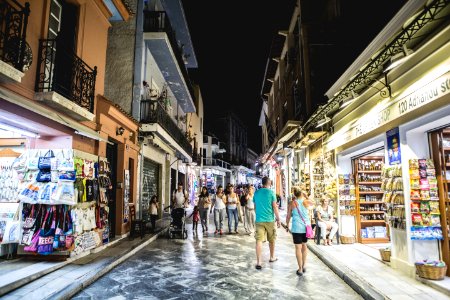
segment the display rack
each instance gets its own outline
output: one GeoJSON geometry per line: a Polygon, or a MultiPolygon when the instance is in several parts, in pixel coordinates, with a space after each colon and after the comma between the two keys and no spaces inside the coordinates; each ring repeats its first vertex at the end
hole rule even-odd
{"type": "Polygon", "coordinates": [[[354,178],[352,174],[338,174],[339,188],[339,208],[341,216],[347,215],[348,216],[356,216],[356,202],[355,183],[354,178]]]}
{"type": "Polygon", "coordinates": [[[384,191],[383,200],[386,205],[386,219],[389,223],[392,229],[393,228],[404,230],[406,229],[405,204],[403,190],[403,184],[402,171],[401,166],[394,166],[392,167],[384,167],[382,175],[383,179],[382,190],[384,191]]]}
{"type": "Polygon", "coordinates": [[[358,238],[358,242],[363,243],[384,243],[389,241],[386,224],[384,217],[386,209],[382,198],[384,193],[381,187],[382,183],[382,170],[384,163],[384,157],[380,156],[366,156],[354,160],[356,199],[356,214],[358,238]]]}

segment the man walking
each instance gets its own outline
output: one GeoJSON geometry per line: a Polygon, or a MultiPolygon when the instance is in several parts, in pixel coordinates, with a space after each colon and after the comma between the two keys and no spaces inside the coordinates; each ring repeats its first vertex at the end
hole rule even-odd
{"type": "Polygon", "coordinates": [[[256,259],[257,257],[256,269],[260,270],[262,268],[261,263],[262,242],[267,239],[269,243],[270,255],[269,263],[277,260],[274,254],[275,248],[276,230],[274,223],[275,219],[279,229],[280,225],[280,220],[276,196],[274,192],[270,189],[271,181],[267,176],[262,179],[262,188],[257,191],[254,196],[254,200],[256,220],[256,230],[255,234],[256,244],[256,259]]]}

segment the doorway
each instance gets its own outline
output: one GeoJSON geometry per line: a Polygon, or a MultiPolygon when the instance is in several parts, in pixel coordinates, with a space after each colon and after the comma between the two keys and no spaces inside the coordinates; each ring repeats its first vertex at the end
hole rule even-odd
{"type": "Polygon", "coordinates": [[[110,240],[115,238],[116,232],[116,207],[117,203],[116,199],[117,177],[117,166],[118,148],[117,143],[111,141],[107,143],[106,152],[106,157],[111,167],[111,172],[110,176],[112,187],[109,191],[108,200],[109,198],[109,204],[108,202],[109,210],[108,219],[110,240]]]}

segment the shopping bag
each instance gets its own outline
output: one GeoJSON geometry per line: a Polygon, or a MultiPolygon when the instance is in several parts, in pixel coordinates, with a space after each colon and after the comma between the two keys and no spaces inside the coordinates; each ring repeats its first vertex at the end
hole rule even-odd
{"type": "Polygon", "coordinates": [[[38,164],[39,171],[40,170],[51,170],[51,158],[54,158],[55,156],[53,151],[52,150],[48,150],[45,154],[44,156],[39,157],[38,164]]]}
{"type": "Polygon", "coordinates": [[[39,166],[39,150],[35,151],[34,150],[34,155],[29,155],[27,161],[27,169],[30,170],[37,170],[39,169],[38,164],[39,166]]]}
{"type": "Polygon", "coordinates": [[[51,171],[49,170],[40,170],[37,175],[36,180],[38,182],[50,182],[52,178],[51,175],[51,171]]]}
{"type": "Polygon", "coordinates": [[[74,171],[75,169],[75,167],[73,155],[73,151],[70,149],[62,149],[62,157],[59,163],[59,167],[58,167],[60,171],[74,171]]]}
{"type": "Polygon", "coordinates": [[[26,172],[27,168],[27,158],[28,156],[26,152],[25,152],[15,159],[12,165],[12,166],[14,169],[18,174],[20,173],[22,174],[26,172]]]}
{"type": "Polygon", "coordinates": [[[26,246],[24,247],[24,251],[29,252],[35,252],[37,251],[37,247],[39,238],[39,231],[36,231],[33,236],[30,243],[26,246]]]}

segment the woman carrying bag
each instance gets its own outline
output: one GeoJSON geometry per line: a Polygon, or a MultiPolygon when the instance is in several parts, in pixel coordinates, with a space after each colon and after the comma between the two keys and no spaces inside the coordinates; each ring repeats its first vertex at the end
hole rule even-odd
{"type": "Polygon", "coordinates": [[[305,266],[307,255],[307,246],[306,244],[309,237],[313,236],[308,208],[312,204],[305,192],[301,191],[299,188],[295,188],[294,193],[295,199],[289,203],[286,219],[286,230],[289,231],[289,224],[291,217],[292,219],[291,232],[293,237],[293,241],[295,245],[295,249],[298,266],[296,273],[299,277],[304,275],[302,274],[306,271],[305,266]]]}

